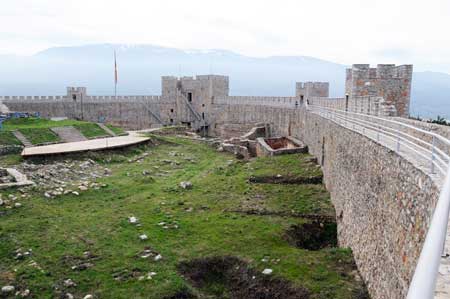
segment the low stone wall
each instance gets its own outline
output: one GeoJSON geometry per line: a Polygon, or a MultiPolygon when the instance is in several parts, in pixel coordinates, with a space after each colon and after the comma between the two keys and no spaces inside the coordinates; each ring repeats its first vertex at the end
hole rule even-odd
{"type": "Polygon", "coordinates": [[[308,148],[302,144],[299,140],[288,136],[289,137],[264,138],[257,138],[257,142],[256,151],[257,156],[273,156],[286,154],[303,153],[308,153],[308,148]]]}
{"type": "Polygon", "coordinates": [[[299,108],[294,109],[288,108],[283,108],[271,106],[252,105],[246,104],[248,105],[218,105],[213,109],[214,123],[210,131],[211,135],[220,136],[225,139],[233,137],[241,136],[245,134],[254,127],[261,123],[269,124],[270,132],[268,132],[269,136],[288,136],[292,135],[290,131],[293,127],[296,118],[301,109],[299,108]]]}
{"type": "Polygon", "coordinates": [[[332,122],[302,109],[290,109],[251,105],[230,105],[222,108],[215,125],[215,131],[219,136],[224,127],[232,126],[236,134],[240,125],[244,131],[250,126],[261,122],[270,123],[273,136],[291,135],[302,141],[308,146],[310,153],[317,157],[323,168],[324,180],[336,210],[340,246],[351,248],[362,277],[366,282],[373,299],[396,299],[405,298],[423,243],[434,207],[440,192],[430,178],[396,153],[357,133],[343,128],[332,122]]]}

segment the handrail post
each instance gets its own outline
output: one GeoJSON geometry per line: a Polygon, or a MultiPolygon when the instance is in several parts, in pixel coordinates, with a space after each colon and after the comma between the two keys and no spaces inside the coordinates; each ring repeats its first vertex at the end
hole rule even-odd
{"type": "Polygon", "coordinates": [[[435,158],[435,138],[433,135],[432,139],[432,143],[431,160],[431,173],[434,174],[435,172],[435,168],[434,164],[435,158]]]}
{"type": "Polygon", "coordinates": [[[380,143],[380,135],[381,125],[377,123],[378,124],[377,137],[377,142],[380,143]]]}
{"type": "Polygon", "coordinates": [[[349,95],[347,94],[346,93],[345,109],[345,126],[347,126],[347,115],[348,111],[349,99],[349,95]]]}

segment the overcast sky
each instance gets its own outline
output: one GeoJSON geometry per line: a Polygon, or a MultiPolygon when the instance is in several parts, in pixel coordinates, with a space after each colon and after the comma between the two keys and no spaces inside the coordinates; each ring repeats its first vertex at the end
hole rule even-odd
{"type": "Polygon", "coordinates": [[[294,55],[306,55],[346,64],[359,63],[413,63],[416,70],[430,70],[450,73],[450,0],[270,0],[127,0],[123,1],[111,0],[2,0],[0,8],[0,54],[12,54],[29,55],[49,47],[104,43],[151,44],[186,49],[226,49],[251,56],[294,55]]]}

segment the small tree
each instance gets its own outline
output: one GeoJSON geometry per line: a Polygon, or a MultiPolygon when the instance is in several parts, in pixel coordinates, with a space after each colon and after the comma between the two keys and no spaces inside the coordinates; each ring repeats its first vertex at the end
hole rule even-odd
{"type": "Polygon", "coordinates": [[[444,118],[438,115],[437,118],[429,121],[427,122],[437,124],[441,125],[450,126],[450,122],[449,122],[444,118]]]}

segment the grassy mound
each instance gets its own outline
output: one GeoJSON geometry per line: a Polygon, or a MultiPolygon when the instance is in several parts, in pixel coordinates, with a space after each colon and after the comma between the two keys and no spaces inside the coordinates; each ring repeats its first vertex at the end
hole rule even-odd
{"type": "Polygon", "coordinates": [[[91,139],[103,137],[110,137],[110,135],[99,126],[97,124],[93,123],[84,123],[80,124],[75,124],[74,127],[80,131],[86,138],[91,139]]]}

